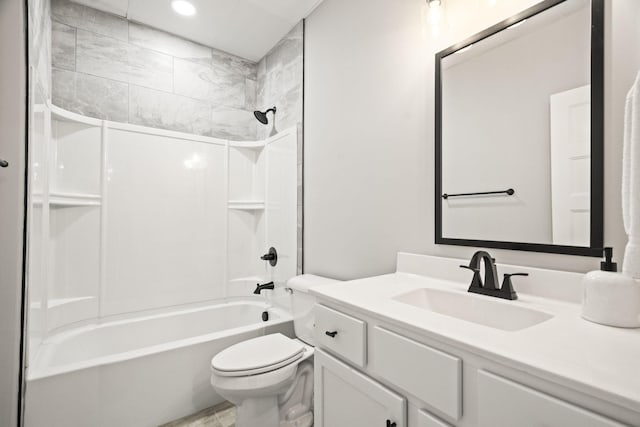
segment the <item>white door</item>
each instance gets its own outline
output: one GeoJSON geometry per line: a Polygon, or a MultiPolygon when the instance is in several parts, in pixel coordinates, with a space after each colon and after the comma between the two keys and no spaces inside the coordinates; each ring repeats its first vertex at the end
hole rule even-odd
{"type": "Polygon", "coordinates": [[[4,167],[0,167],[0,345],[0,426],[17,426],[18,410],[20,354],[23,245],[24,241],[25,153],[26,75],[23,28],[24,24],[24,2],[19,0],[2,0],[0,4],[0,158],[9,163],[4,167]]]}
{"type": "Polygon", "coordinates": [[[590,240],[590,126],[590,85],[550,95],[550,139],[551,161],[552,227],[553,245],[590,246],[590,240]]]}
{"type": "Polygon", "coordinates": [[[272,272],[271,279],[278,284],[282,284],[292,277],[296,275],[297,254],[297,132],[293,127],[269,139],[266,149],[266,246],[263,253],[266,253],[271,246],[276,249],[278,257],[277,265],[273,268],[269,267],[272,272]]]}
{"type": "Polygon", "coordinates": [[[315,354],[314,405],[315,427],[406,427],[406,400],[383,386],[352,368],[318,349],[315,354]]]}

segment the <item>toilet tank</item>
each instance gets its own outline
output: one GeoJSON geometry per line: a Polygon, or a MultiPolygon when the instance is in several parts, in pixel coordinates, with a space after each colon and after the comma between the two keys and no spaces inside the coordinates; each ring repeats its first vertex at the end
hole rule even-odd
{"type": "Polygon", "coordinates": [[[316,297],[309,293],[309,289],[338,282],[337,280],[330,279],[309,274],[305,274],[288,279],[286,286],[292,290],[292,313],[295,333],[298,338],[309,345],[314,346],[313,335],[314,320],[313,313],[313,307],[316,302],[316,297]]]}

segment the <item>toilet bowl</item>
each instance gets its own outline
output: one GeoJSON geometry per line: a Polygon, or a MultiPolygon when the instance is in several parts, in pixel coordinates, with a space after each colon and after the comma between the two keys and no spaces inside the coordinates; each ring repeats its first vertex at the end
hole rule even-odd
{"type": "Polygon", "coordinates": [[[237,406],[236,427],[262,426],[267,427],[309,427],[313,425],[312,403],[313,393],[313,366],[312,362],[313,348],[301,342],[278,333],[264,336],[242,342],[228,348],[212,359],[211,366],[211,384],[222,397],[237,406]]]}
{"type": "Polygon", "coordinates": [[[333,280],[311,275],[302,275],[290,279],[286,286],[292,290],[292,305],[294,329],[298,338],[290,338],[278,333],[266,335],[241,342],[225,349],[211,359],[211,383],[217,393],[237,407],[236,427],[311,427],[313,423],[313,315],[312,310],[316,299],[308,293],[309,288],[337,282],[333,280]]]}

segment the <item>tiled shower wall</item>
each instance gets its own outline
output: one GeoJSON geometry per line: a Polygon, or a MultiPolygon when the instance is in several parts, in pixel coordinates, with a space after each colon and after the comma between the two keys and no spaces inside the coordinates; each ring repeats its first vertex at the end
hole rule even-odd
{"type": "Polygon", "coordinates": [[[52,0],[53,84],[53,103],[65,109],[91,117],[235,140],[255,140],[257,123],[252,113],[256,104],[257,68],[255,63],[122,18],[65,0],[52,0]]]}
{"type": "MultiPolygon", "coordinates": [[[[257,71],[257,108],[263,111],[274,106],[278,107],[273,125],[276,131],[298,125],[298,193],[297,199],[298,219],[297,230],[298,242],[298,273],[302,274],[302,244],[303,196],[302,192],[303,186],[302,166],[303,162],[303,134],[302,130],[303,112],[303,37],[304,29],[303,22],[299,22],[258,64],[257,71]]],[[[258,139],[263,139],[269,136],[272,130],[272,116],[268,115],[270,122],[268,126],[258,124],[257,133],[258,139]]]]}
{"type": "Polygon", "coordinates": [[[39,102],[50,97],[51,91],[51,29],[52,25],[50,12],[51,6],[50,0],[28,0],[28,7],[29,43],[28,51],[29,55],[29,63],[32,70],[31,78],[33,90],[37,91],[38,94],[30,93],[31,97],[39,100],[39,102]]]}

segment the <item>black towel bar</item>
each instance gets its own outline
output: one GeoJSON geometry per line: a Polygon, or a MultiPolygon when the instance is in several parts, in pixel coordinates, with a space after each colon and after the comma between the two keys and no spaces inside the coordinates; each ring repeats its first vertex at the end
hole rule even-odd
{"type": "Polygon", "coordinates": [[[496,191],[480,192],[468,193],[448,194],[446,193],[441,196],[445,200],[451,197],[458,197],[471,196],[484,195],[505,194],[509,196],[511,196],[515,194],[515,190],[511,188],[510,188],[506,190],[496,191]]]}

